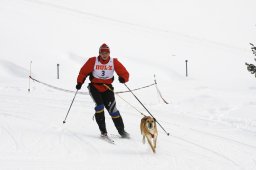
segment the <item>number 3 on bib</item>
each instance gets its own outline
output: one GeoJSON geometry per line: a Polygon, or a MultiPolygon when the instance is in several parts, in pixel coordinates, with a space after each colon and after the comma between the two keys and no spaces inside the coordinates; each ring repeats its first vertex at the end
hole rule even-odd
{"type": "Polygon", "coordinates": [[[101,76],[105,76],[105,71],[103,69],[101,76]]]}

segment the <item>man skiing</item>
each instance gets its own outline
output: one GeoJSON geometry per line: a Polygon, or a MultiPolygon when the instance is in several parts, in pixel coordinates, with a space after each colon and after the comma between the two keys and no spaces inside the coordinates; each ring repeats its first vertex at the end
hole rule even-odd
{"type": "Polygon", "coordinates": [[[115,126],[121,137],[125,138],[129,138],[129,134],[125,131],[124,126],[123,120],[120,113],[116,107],[116,103],[115,99],[114,90],[112,83],[114,80],[114,70],[119,77],[119,83],[126,83],[129,79],[129,74],[125,67],[115,58],[110,57],[110,48],[105,43],[100,46],[99,51],[99,57],[90,57],[82,67],[77,78],[77,82],[76,89],[80,90],[87,76],[89,76],[90,84],[89,82],[88,89],[90,94],[96,105],[95,110],[95,118],[99,128],[101,132],[101,137],[107,136],[107,131],[105,121],[104,106],[112,118],[115,126]]]}

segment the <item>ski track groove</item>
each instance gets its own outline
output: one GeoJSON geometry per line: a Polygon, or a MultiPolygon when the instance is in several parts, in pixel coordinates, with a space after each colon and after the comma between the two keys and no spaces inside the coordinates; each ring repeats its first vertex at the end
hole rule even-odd
{"type": "Polygon", "coordinates": [[[43,123],[45,122],[37,120],[23,116],[13,115],[14,114],[5,113],[1,112],[3,113],[0,113],[2,115],[8,117],[19,119],[27,121],[31,121],[36,122],[41,124],[45,124],[43,123]]]}
{"type": "Polygon", "coordinates": [[[251,145],[249,144],[243,143],[239,141],[225,137],[218,135],[207,132],[192,128],[188,128],[191,130],[196,132],[201,133],[205,135],[207,135],[217,138],[228,141],[228,142],[232,142],[240,145],[244,145],[244,146],[249,148],[252,149],[256,150],[256,146],[251,145]]]}
{"type": "Polygon", "coordinates": [[[15,135],[11,135],[13,134],[9,131],[10,129],[10,127],[7,128],[2,125],[1,124],[1,129],[6,132],[6,133],[10,138],[13,142],[17,151],[19,149],[19,145],[17,141],[19,141],[13,136],[15,135]]]}
{"type": "MultiPolygon", "coordinates": [[[[193,128],[182,126],[181,124],[173,123],[172,123],[168,122],[171,124],[176,124],[173,126],[177,126],[179,128],[185,129],[185,131],[189,130],[195,133],[199,133],[204,135],[204,136],[206,135],[216,139],[217,140],[225,141],[228,143],[232,142],[235,144],[237,144],[244,147],[255,150],[256,148],[255,146],[244,143],[241,142],[236,140],[225,137],[200,130],[193,128]]],[[[226,160],[230,162],[234,165],[238,167],[239,169],[243,169],[241,165],[236,161],[225,155],[219,152],[218,152],[211,148],[209,148],[200,144],[198,144],[190,140],[188,140],[184,138],[180,137],[176,135],[170,135],[177,139],[181,140],[185,142],[193,145],[200,148],[212,153],[213,153],[218,156],[221,157],[226,160]]]]}
{"type": "MultiPolygon", "coordinates": [[[[71,135],[78,141],[79,141],[79,144],[84,147],[85,145],[89,147],[86,148],[89,148],[92,152],[90,153],[95,153],[95,152],[99,153],[96,155],[101,155],[101,152],[99,152],[98,148],[97,148],[92,144],[91,143],[89,140],[85,140],[85,139],[74,132],[73,132],[69,130],[66,131],[71,135]]],[[[87,149],[84,150],[87,151],[87,149]]]]}
{"type": "MultiPolygon", "coordinates": [[[[179,128],[185,129],[185,131],[189,130],[194,132],[196,133],[200,133],[204,135],[208,135],[208,136],[229,142],[232,142],[237,144],[242,145],[251,149],[256,149],[256,147],[251,145],[240,142],[233,139],[228,138],[214,134],[200,130],[194,128],[186,127],[181,124],[179,124],[171,122],[164,122],[170,124],[171,124],[178,127],[179,128]]],[[[212,153],[230,162],[234,165],[240,169],[243,169],[236,161],[225,155],[212,149],[202,145],[196,143],[190,140],[185,139],[176,135],[170,135],[177,139],[190,144],[197,147],[212,153]]],[[[204,120],[207,121],[212,121],[210,120],[204,120]]]]}
{"type": "MultiPolygon", "coordinates": [[[[91,150],[90,153],[95,153],[95,152],[99,153],[96,155],[100,155],[100,153],[96,147],[87,140],[85,140],[77,134],[76,134],[70,130],[62,128],[60,131],[54,127],[47,127],[40,133],[42,134],[46,134],[54,132],[53,137],[51,134],[51,137],[46,139],[50,141],[55,141],[55,138],[57,138],[60,144],[66,148],[67,152],[69,154],[73,152],[71,148],[70,150],[69,144],[66,143],[69,141],[76,141],[76,143],[78,143],[85,152],[86,154],[88,151],[88,149],[91,150]],[[68,139],[65,139],[66,138],[68,139]]],[[[37,147],[42,145],[40,145],[40,143],[44,144],[44,142],[43,142],[46,138],[43,136],[41,136],[41,137],[37,139],[38,140],[31,145],[35,146],[33,147],[38,150],[39,153],[40,148],[37,147]]],[[[54,146],[54,144],[51,145],[54,146]]],[[[43,147],[44,146],[40,147],[43,148],[43,147]]]]}
{"type": "MultiPolygon", "coordinates": [[[[198,144],[190,140],[185,139],[181,137],[174,135],[170,135],[173,136],[175,138],[187,143],[192,144],[194,146],[198,147],[214,154],[230,162],[234,165],[240,169],[244,169],[238,162],[231,158],[211,148],[209,148],[200,144],[198,144]]],[[[192,131],[196,133],[200,133],[204,135],[207,135],[214,138],[219,138],[217,139],[222,140],[228,142],[232,142],[236,144],[241,145],[250,149],[256,149],[254,146],[243,143],[235,140],[220,136],[196,129],[191,128],[187,127],[183,127],[179,126],[179,128],[187,129],[192,131]]]]}
{"type": "Polygon", "coordinates": [[[201,145],[185,139],[181,137],[172,135],[173,137],[186,143],[188,143],[192,145],[207,151],[212,153],[218,156],[219,157],[221,157],[226,160],[230,162],[234,165],[240,168],[240,169],[242,168],[239,164],[235,163],[237,162],[228,157],[218,152],[213,150],[201,145]]]}
{"type": "Polygon", "coordinates": [[[244,145],[244,146],[249,148],[252,149],[256,150],[256,146],[255,146],[241,142],[230,138],[225,137],[215,134],[208,132],[203,131],[198,129],[187,127],[179,125],[174,125],[177,126],[180,128],[186,129],[199,133],[213,137],[228,141],[228,142],[232,142],[237,144],[244,145]]]}
{"type": "MultiPolygon", "coordinates": [[[[141,149],[142,142],[140,143],[132,137],[129,139],[124,139],[122,138],[118,135],[114,134],[110,134],[110,136],[113,140],[115,140],[115,144],[116,145],[117,143],[117,145],[121,143],[123,144],[121,145],[125,145],[123,143],[129,142],[129,145],[133,147],[133,151],[135,151],[134,155],[136,155],[136,157],[140,160],[142,160],[138,162],[147,162],[148,160],[148,154],[152,154],[154,153],[151,153],[151,150],[149,150],[150,152],[148,153],[148,150],[146,150],[142,152],[141,149]],[[139,149],[135,149],[135,147],[137,148],[139,149]],[[116,141],[115,139],[117,139],[116,141]]],[[[143,166],[142,164],[141,166],[143,166]]]]}
{"type": "MultiPolygon", "coordinates": [[[[222,139],[227,141],[232,142],[243,145],[252,149],[256,149],[256,146],[241,142],[234,139],[233,139],[219,135],[204,131],[194,128],[184,126],[183,124],[180,124],[172,122],[168,122],[164,121],[166,122],[164,123],[171,124],[180,128],[186,129],[200,133],[211,136],[213,137],[222,139]]],[[[202,119],[202,120],[206,121],[210,121],[210,122],[214,121],[215,122],[214,120],[202,119]]],[[[222,122],[218,122],[216,123],[220,123],[222,122]]],[[[194,116],[193,118],[195,119],[194,116]]]]}

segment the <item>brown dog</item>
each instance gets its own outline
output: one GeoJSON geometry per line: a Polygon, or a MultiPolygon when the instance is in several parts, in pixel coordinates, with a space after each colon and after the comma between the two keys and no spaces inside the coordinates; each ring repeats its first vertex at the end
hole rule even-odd
{"type": "Polygon", "coordinates": [[[145,143],[145,137],[146,137],[149,144],[153,152],[155,153],[157,139],[158,133],[156,123],[154,119],[152,117],[148,116],[144,116],[141,120],[140,129],[141,129],[141,133],[143,137],[142,141],[144,145],[145,143]]]}

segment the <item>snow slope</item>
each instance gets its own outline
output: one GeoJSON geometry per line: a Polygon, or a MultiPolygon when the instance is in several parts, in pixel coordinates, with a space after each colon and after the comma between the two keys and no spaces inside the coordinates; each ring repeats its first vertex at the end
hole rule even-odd
{"type": "MultiPolygon", "coordinates": [[[[256,91],[255,78],[246,69],[244,62],[254,62],[250,49],[249,42],[255,43],[256,36],[254,1],[205,1],[199,0],[193,1],[142,0],[138,1],[132,0],[123,2],[115,0],[76,1],[64,0],[0,0],[0,7],[0,149],[0,170],[48,170],[117,169],[206,170],[254,170],[256,166],[256,118],[255,111],[256,107],[255,96],[256,91]],[[32,76],[41,81],[65,89],[74,90],[78,71],[88,57],[97,55],[99,46],[105,42],[111,47],[111,56],[117,56],[130,72],[131,77],[127,85],[132,89],[153,83],[155,74],[161,94],[170,104],[165,104],[158,95],[155,88],[151,87],[135,92],[137,96],[170,134],[168,137],[158,125],[159,134],[156,154],[153,154],[149,146],[142,143],[139,126],[142,115],[123,100],[123,98],[144,114],[148,114],[130,93],[116,95],[117,105],[123,117],[127,131],[132,135],[130,140],[120,139],[110,117],[106,112],[106,121],[109,134],[116,141],[114,146],[100,139],[96,123],[93,119],[94,104],[89,95],[77,95],[65,125],[62,124],[74,94],[57,90],[29,80],[30,64],[32,69],[32,76]],[[56,79],[56,64],[60,64],[60,79],[56,79]],[[188,60],[189,77],[185,77],[185,60],[188,60]],[[31,91],[28,93],[29,83],[31,91]]],[[[128,90],[116,80],[114,84],[116,91],[128,90]]],[[[88,79],[82,88],[82,92],[87,92],[88,79]]]]}

